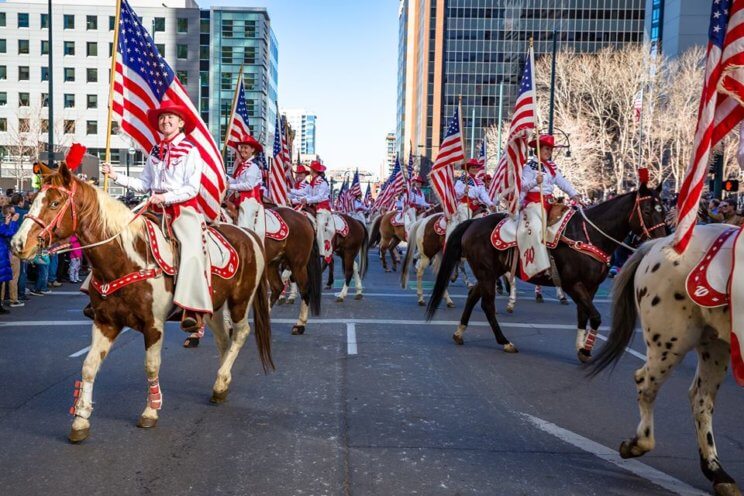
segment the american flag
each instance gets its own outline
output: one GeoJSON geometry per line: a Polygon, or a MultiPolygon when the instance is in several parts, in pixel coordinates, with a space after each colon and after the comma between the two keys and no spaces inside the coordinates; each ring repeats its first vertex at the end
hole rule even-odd
{"type": "Polygon", "coordinates": [[[460,110],[458,106],[450,120],[445,137],[440,146],[439,152],[429,175],[429,179],[441,203],[444,215],[448,220],[455,214],[457,207],[454,185],[454,164],[464,161],[465,158],[460,126],[460,110]]]}
{"type": "Polygon", "coordinates": [[[372,205],[373,201],[371,188],[371,184],[369,182],[364,196],[364,203],[367,207],[368,206],[372,205]]]}
{"type": "Polygon", "coordinates": [[[691,161],[688,167],[678,198],[678,219],[673,248],[679,253],[684,252],[691,238],[697,218],[697,212],[712,149],[744,118],[744,108],[741,101],[744,96],[744,73],[741,68],[744,63],[744,38],[742,32],[744,25],[744,0],[713,0],[706,63],[705,76],[691,161]]]}
{"type": "Polygon", "coordinates": [[[237,144],[241,138],[251,134],[248,111],[245,97],[243,81],[241,72],[236,89],[236,96],[234,105],[231,114],[227,131],[226,144],[227,146],[237,150],[237,144]]]}
{"type": "Polygon", "coordinates": [[[334,210],[344,213],[345,211],[346,202],[347,182],[345,179],[340,188],[335,200],[334,205],[334,210]]]}
{"type": "Polygon", "coordinates": [[[291,155],[290,151],[288,147],[287,136],[287,123],[286,116],[282,116],[281,122],[282,142],[283,163],[284,165],[287,184],[294,184],[294,179],[292,169],[291,159],[291,155]]]}
{"type": "Polygon", "coordinates": [[[635,96],[633,104],[634,108],[634,113],[636,121],[640,121],[642,113],[643,106],[644,100],[644,92],[642,88],[635,96]]]}
{"type": "Polygon", "coordinates": [[[521,191],[521,171],[529,153],[528,144],[529,136],[536,128],[536,94],[533,77],[534,55],[531,48],[526,59],[524,71],[519,90],[507,139],[505,153],[503,153],[495,170],[493,179],[489,188],[489,195],[494,202],[499,198],[507,200],[509,213],[513,215],[517,214],[519,198],[521,191]]]}
{"type": "Polygon", "coordinates": [[[350,193],[352,198],[356,198],[362,195],[361,185],[360,182],[358,168],[355,172],[350,189],[350,193]]]}
{"type": "Polygon", "coordinates": [[[477,173],[477,178],[481,180],[485,177],[486,171],[487,156],[486,155],[486,142],[485,138],[483,138],[480,145],[477,159],[479,164],[481,168],[477,173]]]}
{"type": "Polygon", "coordinates": [[[380,194],[377,199],[375,206],[377,208],[384,208],[389,209],[394,203],[403,186],[403,181],[400,161],[398,157],[396,156],[395,166],[388,179],[384,185],[380,194]]]}
{"type": "Polygon", "coordinates": [[[219,215],[221,202],[226,190],[225,167],[217,145],[174,72],[158,51],[152,38],[126,0],[122,0],[115,68],[113,110],[122,130],[132,138],[146,153],[161,141],[157,130],[150,128],[147,117],[147,111],[159,107],[163,100],[169,100],[188,109],[197,126],[188,137],[198,150],[205,164],[201,179],[201,186],[198,198],[200,209],[209,220],[215,220],[219,215]]]}
{"type": "Polygon", "coordinates": [[[290,166],[288,157],[285,153],[284,135],[282,131],[279,115],[277,113],[275,124],[275,129],[273,151],[273,160],[269,170],[269,193],[271,198],[274,203],[280,206],[289,206],[287,176],[285,172],[285,167],[290,166]]]}

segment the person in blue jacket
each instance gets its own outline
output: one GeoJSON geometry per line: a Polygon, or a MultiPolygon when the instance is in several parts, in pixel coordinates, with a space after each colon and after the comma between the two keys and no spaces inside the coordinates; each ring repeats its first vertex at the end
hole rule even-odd
{"type": "Polygon", "coordinates": [[[10,312],[2,304],[6,294],[9,290],[8,284],[13,280],[13,272],[11,266],[9,244],[10,240],[18,229],[19,214],[14,211],[12,206],[7,206],[3,208],[4,221],[0,226],[0,284],[3,286],[0,289],[0,314],[5,314],[10,312]]]}

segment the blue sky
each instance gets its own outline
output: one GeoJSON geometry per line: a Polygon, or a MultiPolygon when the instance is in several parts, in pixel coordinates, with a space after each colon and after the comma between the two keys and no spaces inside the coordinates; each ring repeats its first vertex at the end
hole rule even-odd
{"type": "Polygon", "coordinates": [[[217,0],[213,1],[197,0],[201,7],[220,6],[258,6],[267,8],[279,46],[279,103],[281,107],[302,107],[318,114],[317,135],[317,152],[332,169],[359,167],[376,173],[385,157],[385,135],[395,129],[398,18],[398,0],[217,0]]]}

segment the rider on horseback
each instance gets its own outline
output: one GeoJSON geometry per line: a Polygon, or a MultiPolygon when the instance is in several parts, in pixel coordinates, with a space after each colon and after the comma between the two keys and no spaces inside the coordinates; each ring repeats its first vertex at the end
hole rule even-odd
{"type": "Polygon", "coordinates": [[[239,156],[236,161],[234,167],[233,177],[228,177],[229,189],[238,192],[239,196],[236,203],[239,209],[238,225],[252,230],[257,233],[260,239],[265,238],[265,224],[264,209],[262,199],[262,174],[261,169],[255,160],[255,156],[263,150],[262,145],[250,135],[246,135],[237,143],[237,147],[239,156]]]}
{"type": "Polygon", "coordinates": [[[295,181],[294,183],[289,191],[289,199],[293,205],[297,205],[301,204],[301,199],[307,194],[307,190],[310,186],[306,180],[309,172],[308,169],[301,164],[298,164],[295,170],[295,181]]]}
{"type": "Polygon", "coordinates": [[[332,218],[330,200],[330,189],[324,174],[326,167],[315,159],[310,165],[310,173],[312,178],[309,185],[304,191],[304,196],[301,197],[301,204],[314,206],[316,210],[316,233],[318,245],[321,255],[327,263],[330,263],[333,255],[332,248],[332,240],[335,233],[335,225],[332,218]]]}
{"type": "Polygon", "coordinates": [[[410,189],[408,193],[407,204],[407,208],[404,214],[404,223],[406,232],[408,232],[410,226],[416,219],[416,215],[419,210],[424,210],[430,206],[426,200],[421,188],[423,181],[419,174],[411,178],[410,189]]]}
{"type": "Polygon", "coordinates": [[[471,159],[463,166],[466,170],[466,174],[462,177],[458,179],[455,185],[455,192],[458,203],[456,214],[450,221],[447,227],[447,237],[449,237],[449,233],[460,223],[473,217],[474,213],[482,206],[486,206],[489,210],[493,210],[495,207],[488,194],[482,180],[477,177],[480,170],[483,169],[483,165],[476,159],[471,159]]]}
{"type": "Polygon", "coordinates": [[[156,211],[166,214],[173,232],[180,244],[180,262],[174,294],[174,303],[183,309],[181,324],[183,331],[194,332],[203,327],[203,315],[214,313],[210,291],[210,264],[205,245],[206,224],[198,205],[197,199],[204,163],[197,148],[186,137],[196,126],[186,107],[164,100],[159,108],[149,110],[147,116],[152,129],[158,129],[163,136],[161,142],[153,148],[146,162],[140,179],[116,173],[109,164],[103,164],[102,171],[120,185],[140,193],[150,193],[149,201],[156,211]]]}
{"type": "Polygon", "coordinates": [[[366,225],[366,220],[365,216],[369,210],[362,200],[362,194],[360,193],[354,198],[353,203],[353,208],[350,216],[360,221],[361,223],[366,225]]]}
{"type": "MultiPolygon", "coordinates": [[[[527,280],[550,268],[550,261],[547,249],[542,238],[543,217],[547,212],[553,202],[553,190],[556,185],[576,202],[580,203],[580,197],[569,181],[564,178],[553,161],[552,157],[555,141],[552,135],[545,134],[540,136],[539,146],[540,164],[536,157],[531,157],[523,167],[522,176],[522,208],[520,214],[517,235],[517,239],[523,275],[527,280]],[[543,201],[541,206],[541,196],[543,201]]],[[[534,140],[528,145],[534,149],[537,145],[534,140]]]]}

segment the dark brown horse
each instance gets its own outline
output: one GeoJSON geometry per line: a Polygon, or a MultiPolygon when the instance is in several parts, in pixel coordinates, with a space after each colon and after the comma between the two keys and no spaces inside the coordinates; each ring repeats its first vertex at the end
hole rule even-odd
{"type": "MultiPolygon", "coordinates": [[[[602,317],[593,302],[597,289],[608,273],[608,265],[569,246],[576,241],[590,244],[609,256],[618,246],[615,240],[621,241],[631,232],[644,239],[659,237],[666,235],[663,206],[659,195],[661,187],[651,190],[644,184],[635,192],[625,194],[586,210],[585,214],[591,223],[584,220],[578,211],[569,222],[558,246],[551,251],[562,288],[576,302],[578,327],[576,345],[578,357],[581,361],[588,361],[602,317]]],[[[427,319],[433,318],[449,282],[449,278],[461,258],[465,257],[473,270],[478,282],[469,292],[459,325],[453,337],[457,344],[463,344],[462,336],[466,329],[473,309],[479,299],[498,344],[503,345],[506,352],[517,352],[516,348],[503,334],[496,318],[495,293],[496,279],[513,269],[516,253],[514,249],[498,251],[491,245],[491,232],[506,214],[494,214],[480,219],[468,220],[457,226],[448,239],[442,264],[426,311],[427,319]]],[[[550,275],[540,275],[529,282],[546,286],[555,285],[550,275]]]]}
{"type": "MultiPolygon", "coordinates": [[[[336,213],[344,219],[349,227],[349,233],[344,237],[338,233],[333,237],[334,252],[342,259],[342,268],[344,272],[344,284],[341,291],[337,295],[337,302],[343,302],[348,292],[349,285],[353,276],[355,280],[355,299],[359,300],[363,298],[362,280],[366,275],[368,264],[369,237],[366,226],[358,220],[348,215],[336,213]],[[358,254],[360,258],[359,265],[355,260],[358,254]]],[[[328,266],[329,270],[326,289],[330,289],[334,281],[334,263],[332,259],[328,266]]]]}
{"type": "MultiPolygon", "coordinates": [[[[13,251],[22,259],[32,259],[40,249],[64,241],[74,234],[78,237],[92,268],[90,298],[94,314],[91,346],[83,364],[82,379],[73,411],[75,416],[69,438],[73,442],[79,442],[89,437],[93,384],[102,362],[109,352],[114,341],[126,325],[143,333],[146,352],[146,373],[148,381],[148,401],[137,425],[141,427],[155,427],[163,398],[158,380],[163,342],[164,324],[174,309],[173,298],[174,278],[164,274],[157,265],[147,238],[145,220],[136,216],[124,204],[110,198],[106,193],[74,177],[64,163],[57,172],[39,166],[43,176],[43,186],[11,244],[13,251]]],[[[256,339],[261,360],[265,370],[273,365],[271,357],[268,288],[264,272],[265,260],[261,242],[254,233],[248,233],[234,226],[220,225],[216,230],[236,249],[238,256],[237,272],[229,279],[216,276],[212,277],[212,293],[214,313],[206,322],[213,332],[221,358],[219,371],[213,389],[212,401],[218,403],[226,400],[231,380],[231,368],[250,331],[247,317],[249,308],[253,308],[256,339]],[[224,320],[224,311],[229,311],[233,332],[229,335],[224,320]]]]}

